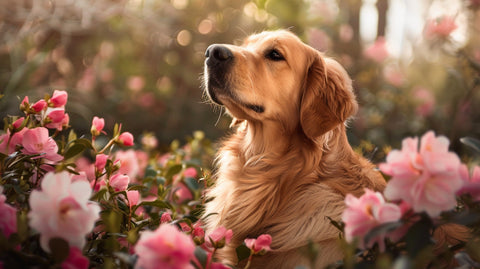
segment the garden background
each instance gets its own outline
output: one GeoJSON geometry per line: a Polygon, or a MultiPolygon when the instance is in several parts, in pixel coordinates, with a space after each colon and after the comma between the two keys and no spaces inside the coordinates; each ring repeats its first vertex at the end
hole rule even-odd
{"type": "MultiPolygon", "coordinates": [[[[391,0],[260,0],[256,1],[214,0],[5,0],[0,2],[0,116],[4,118],[0,141],[0,268],[26,268],[30,266],[64,268],[235,268],[221,263],[214,254],[232,238],[232,231],[224,227],[205,232],[201,220],[205,189],[212,185],[211,168],[217,139],[227,133],[230,120],[223,110],[207,104],[201,84],[205,48],[212,43],[239,43],[250,33],[269,29],[288,28],[307,43],[339,61],[352,77],[360,108],[348,131],[349,139],[355,149],[376,163],[388,180],[386,196],[368,191],[360,198],[346,197],[347,208],[341,220],[332,220],[332,225],[345,232],[339,234],[346,258],[331,268],[418,268],[448,266],[450,261],[461,265],[480,267],[480,159],[480,0],[441,1],[391,0]],[[470,228],[471,238],[436,249],[430,234],[441,225],[452,223],[470,228]],[[352,224],[368,225],[368,234],[352,235],[352,224]],[[387,208],[396,218],[380,219],[373,213],[387,208]],[[348,213],[369,219],[349,218],[348,213]]],[[[237,249],[238,259],[251,261],[269,251],[272,237],[260,234],[257,239],[249,238],[237,249]]],[[[313,264],[321,252],[313,242],[301,249],[313,264]]]]}
{"type": "MultiPolygon", "coordinates": [[[[109,127],[116,120],[136,136],[146,132],[153,132],[162,144],[167,144],[174,139],[182,139],[196,130],[203,130],[212,141],[223,135],[228,127],[229,119],[205,103],[200,77],[203,71],[204,51],[210,43],[238,43],[249,34],[267,29],[288,28],[302,38],[305,42],[335,58],[344,65],[353,79],[361,108],[350,130],[352,144],[372,147],[398,146],[403,137],[420,134],[431,129],[450,138],[454,151],[460,152],[464,149],[457,140],[464,136],[480,137],[480,94],[478,93],[480,57],[480,14],[478,1],[413,1],[305,0],[301,1],[273,0],[244,1],[234,0],[173,0],[169,1],[129,0],[112,1],[106,0],[59,0],[55,1],[5,0],[0,3],[0,93],[4,95],[0,102],[0,116],[17,113],[19,100],[24,96],[41,97],[55,89],[69,92],[69,113],[73,127],[80,133],[88,133],[93,115],[104,117],[109,127]],[[446,16],[457,26],[444,33],[428,33],[427,25],[440,21],[446,16]],[[385,43],[374,41],[385,36],[385,43]]],[[[449,27],[437,23],[439,27],[449,27]]]]}

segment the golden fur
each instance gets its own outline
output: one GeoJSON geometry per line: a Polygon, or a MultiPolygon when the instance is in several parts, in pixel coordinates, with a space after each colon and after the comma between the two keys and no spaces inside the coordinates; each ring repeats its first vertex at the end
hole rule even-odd
{"type": "Polygon", "coordinates": [[[231,244],[220,252],[222,258],[232,264],[237,264],[235,250],[246,238],[254,238],[267,232],[273,239],[271,253],[253,259],[252,268],[293,268],[297,265],[308,265],[307,259],[297,250],[311,240],[319,244],[320,257],[314,268],[320,268],[341,258],[342,254],[337,242],[338,230],[332,226],[326,216],[339,221],[344,208],[344,197],[349,192],[359,197],[366,187],[381,192],[385,185],[383,178],[371,163],[353,151],[347,140],[345,123],[357,111],[357,105],[349,77],[346,72],[338,63],[305,44],[291,32],[281,30],[254,35],[247,38],[241,46],[225,45],[213,45],[206,51],[205,82],[206,92],[214,102],[224,106],[232,117],[236,132],[224,140],[216,161],[215,183],[206,196],[211,200],[206,204],[205,221],[209,232],[220,225],[233,230],[234,235],[231,244]]]}

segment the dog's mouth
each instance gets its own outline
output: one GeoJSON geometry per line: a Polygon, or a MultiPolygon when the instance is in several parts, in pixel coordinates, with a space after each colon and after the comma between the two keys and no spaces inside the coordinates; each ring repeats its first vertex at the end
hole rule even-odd
{"type": "Polygon", "coordinates": [[[223,72],[219,74],[211,70],[206,64],[205,73],[205,82],[206,90],[208,97],[215,103],[227,107],[232,103],[238,106],[243,107],[256,113],[263,113],[265,110],[264,106],[243,101],[235,92],[230,82],[225,77],[225,73],[223,72]]]}

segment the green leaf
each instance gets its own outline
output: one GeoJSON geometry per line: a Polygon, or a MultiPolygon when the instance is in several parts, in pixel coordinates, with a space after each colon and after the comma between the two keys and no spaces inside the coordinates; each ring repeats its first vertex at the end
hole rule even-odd
{"type": "Polygon", "coordinates": [[[51,251],[52,255],[53,258],[56,263],[60,263],[62,262],[68,257],[70,248],[68,242],[61,238],[56,237],[51,239],[50,239],[48,244],[51,251]]]}
{"type": "Polygon", "coordinates": [[[373,239],[383,235],[387,234],[392,231],[403,226],[403,224],[400,220],[396,222],[390,222],[382,224],[374,228],[365,235],[364,240],[365,242],[369,242],[373,239]]]}
{"type": "Polygon", "coordinates": [[[86,149],[84,145],[78,144],[74,144],[67,149],[64,154],[64,159],[69,159],[74,157],[80,154],[86,149]]]}
{"type": "Polygon", "coordinates": [[[245,245],[243,244],[236,248],[236,252],[238,259],[238,261],[241,261],[249,258],[251,254],[251,250],[245,245]]]}
{"type": "Polygon", "coordinates": [[[184,180],[185,183],[189,189],[195,191],[195,190],[199,190],[202,187],[195,178],[187,177],[184,180]]]}
{"type": "Polygon", "coordinates": [[[431,220],[428,216],[423,215],[421,220],[413,224],[407,233],[405,238],[406,244],[406,248],[409,256],[413,259],[417,257],[419,253],[427,247],[433,245],[433,242],[430,233],[433,228],[433,224],[431,220]]]}
{"type": "Polygon", "coordinates": [[[176,164],[178,165],[174,165],[169,168],[165,176],[167,179],[171,179],[174,175],[178,174],[182,169],[182,165],[180,164],[176,164]]]}
{"type": "Polygon", "coordinates": [[[464,138],[460,138],[460,141],[467,146],[471,148],[479,154],[480,154],[480,140],[470,137],[462,137],[464,138]]]}
{"type": "Polygon", "coordinates": [[[164,201],[158,200],[154,200],[156,201],[144,201],[139,204],[138,207],[141,206],[151,206],[156,207],[162,209],[168,208],[169,209],[173,209],[173,207],[168,203],[164,201]]]}
{"type": "Polygon", "coordinates": [[[77,136],[75,132],[73,131],[75,130],[70,130],[68,137],[68,143],[77,139],[77,136]]]}
{"type": "Polygon", "coordinates": [[[202,268],[206,268],[208,257],[207,253],[202,247],[198,246],[195,249],[194,254],[197,259],[202,266],[202,268]]]}

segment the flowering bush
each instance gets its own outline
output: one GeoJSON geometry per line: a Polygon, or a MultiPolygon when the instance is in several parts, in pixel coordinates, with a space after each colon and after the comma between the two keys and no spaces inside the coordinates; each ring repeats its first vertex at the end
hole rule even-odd
{"type": "MultiPolygon", "coordinates": [[[[133,134],[121,131],[121,125],[116,124],[110,137],[105,130],[105,119],[94,116],[89,135],[78,136],[72,129],[67,133],[69,126],[69,117],[65,111],[68,95],[65,91],[56,91],[51,95],[32,103],[25,96],[20,106],[23,116],[10,116],[5,118],[5,129],[0,139],[0,268],[51,267],[74,268],[102,267],[121,268],[230,268],[218,262],[215,252],[229,243],[234,233],[222,226],[206,235],[199,218],[203,208],[202,191],[210,184],[208,164],[212,161],[213,150],[210,143],[201,132],[196,132],[182,148],[176,140],[172,143],[169,152],[161,154],[155,150],[157,143],[154,136],[147,134],[143,135],[141,149],[124,149],[134,145],[133,134]]],[[[266,253],[271,242],[260,236],[256,245],[246,244],[238,251],[242,260],[266,253]]]]}
{"type": "MultiPolygon", "coordinates": [[[[196,132],[185,146],[180,147],[178,142],[173,142],[169,152],[162,154],[154,150],[157,144],[153,136],[146,134],[142,139],[142,149],[123,149],[134,145],[134,136],[128,132],[122,132],[121,125],[116,124],[111,137],[104,131],[105,125],[103,118],[93,117],[89,136],[79,136],[72,130],[66,133],[70,121],[65,111],[68,95],[62,91],[55,91],[52,97],[48,96],[31,104],[26,96],[19,107],[25,115],[6,117],[4,134],[0,136],[1,185],[0,190],[0,260],[3,267],[58,266],[65,268],[84,268],[101,266],[147,268],[232,268],[217,261],[216,251],[230,243],[234,231],[222,226],[205,235],[200,218],[203,206],[202,192],[210,184],[208,164],[214,154],[211,145],[201,132],[196,132]],[[55,108],[63,116],[49,116],[55,108]]],[[[341,220],[332,220],[332,224],[340,228],[346,252],[346,259],[336,267],[348,267],[354,264],[373,265],[379,262],[392,265],[399,263],[440,266],[453,263],[478,266],[478,257],[480,214],[480,166],[474,166],[472,175],[454,152],[449,152],[449,140],[430,131],[420,138],[404,138],[401,150],[391,150],[379,168],[389,178],[384,194],[366,189],[362,197],[346,196],[346,207],[341,220]],[[449,225],[453,225],[455,240],[443,242],[438,230],[450,235],[449,225]]],[[[270,252],[271,236],[265,233],[257,238],[249,238],[236,250],[240,260],[246,260],[246,269],[251,265],[252,257],[270,252]]],[[[480,152],[479,141],[466,137],[463,142],[480,152]]],[[[313,257],[322,253],[314,250],[313,257]]]]}
{"type": "MultiPolygon", "coordinates": [[[[473,176],[469,176],[467,165],[463,164],[455,153],[448,151],[449,140],[442,136],[437,136],[431,131],[423,135],[418,146],[418,138],[405,138],[401,150],[393,150],[387,155],[386,162],[379,165],[380,170],[390,178],[383,194],[366,189],[365,194],[358,198],[348,194],[345,201],[347,207],[342,216],[342,223],[332,222],[344,232],[345,240],[351,244],[350,248],[358,248],[360,261],[354,261],[353,251],[345,259],[368,266],[381,263],[390,267],[401,264],[408,267],[422,267],[447,268],[461,265],[468,268],[480,266],[479,253],[480,202],[477,191],[480,187],[478,179],[479,166],[473,166],[473,176]]],[[[479,141],[467,137],[464,141],[480,153],[479,141]]]]}

